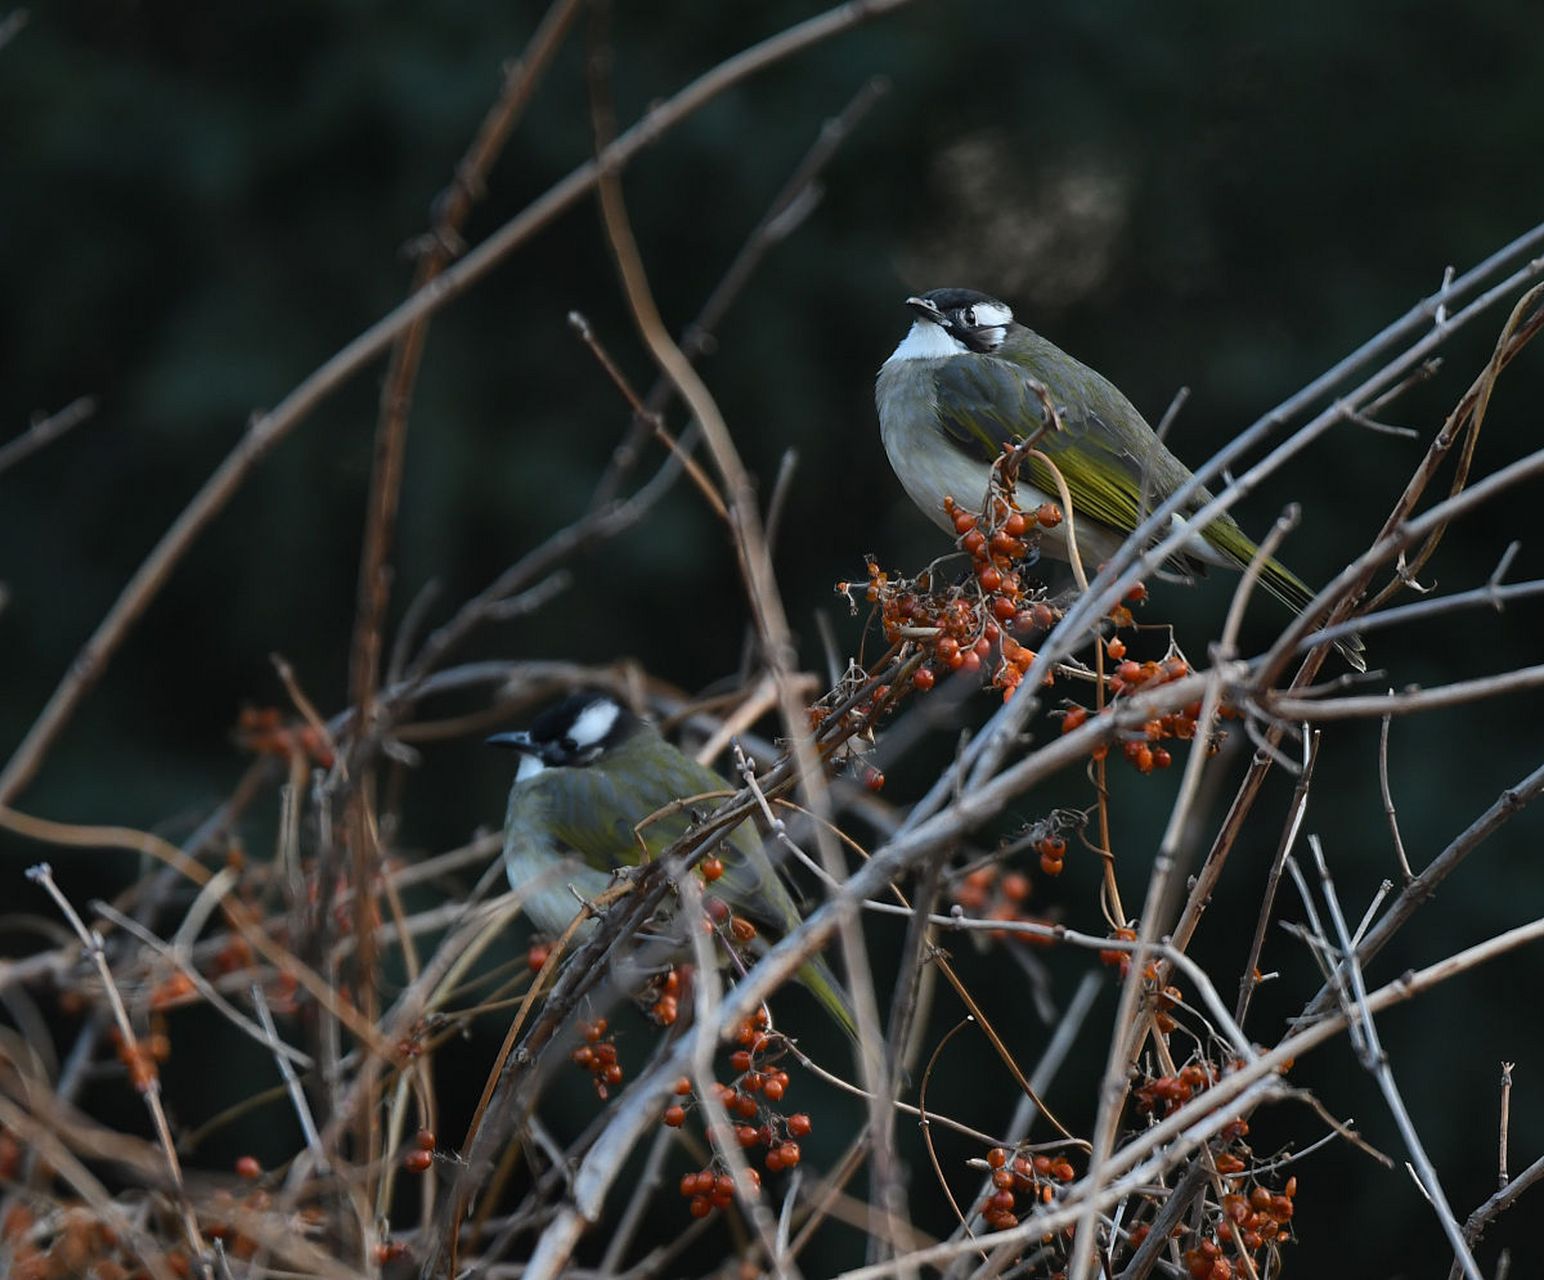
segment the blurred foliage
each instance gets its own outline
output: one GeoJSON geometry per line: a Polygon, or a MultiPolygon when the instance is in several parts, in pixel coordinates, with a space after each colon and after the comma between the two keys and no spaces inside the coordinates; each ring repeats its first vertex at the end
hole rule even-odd
{"type": "MultiPolygon", "coordinates": [[[[865,551],[910,566],[938,552],[936,533],[903,499],[878,446],[871,377],[905,327],[907,291],[957,283],[1009,295],[1025,320],[1113,378],[1155,422],[1180,385],[1194,389],[1170,442],[1196,461],[1436,287],[1448,263],[1463,269],[1538,220],[1544,201],[1537,102],[1544,60],[1538,6],[1517,1],[1255,5],[918,2],[729,92],[639,158],[625,177],[635,227],[667,319],[686,323],[819,129],[872,74],[893,88],[830,170],[821,206],[768,263],[722,329],[704,372],[751,466],[768,487],[786,450],[799,456],[777,560],[806,665],[821,666],[814,612],[828,609],[843,644],[856,650],[860,623],[832,604],[831,583],[859,573],[865,551]]],[[[542,9],[537,5],[61,3],[36,8],[0,59],[0,433],[86,393],[100,398],[92,423],[0,479],[0,576],[12,593],[0,620],[0,742],[11,749],[127,577],[248,421],[402,297],[411,269],[404,252],[542,9]]],[[[324,713],[341,707],[380,366],[317,410],[263,465],[174,576],[23,800],[45,816],[187,830],[243,768],[228,731],[242,702],[283,700],[266,655],[282,650],[324,713]]],[[[540,538],[578,515],[627,422],[623,407],[563,318],[581,308],[636,383],[653,377],[621,304],[593,205],[585,203],[435,320],[413,409],[392,618],[433,579],[442,615],[540,538]]],[[[683,484],[641,530],[580,562],[574,587],[544,612],[481,638],[480,653],[601,661],[625,655],[692,689],[737,670],[747,618],[727,541],[696,495],[683,484]]],[[[1493,1013],[1486,972],[1388,1017],[1387,1043],[1460,1215],[1493,1187],[1490,1127],[1498,1060],[1539,1061],[1544,1038],[1493,1013]],[[1465,1078],[1423,1076],[1423,1044],[1463,1028],[1465,1078]]],[[[1538,761],[1537,707],[1501,702],[1395,726],[1395,796],[1417,866],[1538,761]]],[[[1430,1273],[1437,1228],[1406,1180],[1348,1155],[1305,1166],[1293,1274],[1430,1273]]],[[[1305,508],[1286,558],[1320,580],[1373,534],[1421,445],[1346,427],[1285,471],[1243,513],[1260,530],[1290,500],[1305,508]]],[[[727,54],[818,9],[812,3],[617,5],[617,114],[624,123],[727,54]]],[[[1487,850],[1379,967],[1385,975],[1535,914],[1544,893],[1532,813],[1487,850]]],[[[589,155],[580,33],[559,56],[468,229],[474,243],[589,155]]],[[[1369,648],[1395,685],[1479,674],[1537,659],[1537,607],[1377,636],[1369,648]]],[[[1325,835],[1349,903],[1364,902],[1393,864],[1382,812],[1346,807],[1376,769],[1376,725],[1322,762],[1310,825],[1325,835]]],[[[461,741],[428,751],[405,840],[438,849],[499,818],[508,765],[461,741]]],[[[1428,576],[1455,590],[1484,580],[1509,540],[1525,539],[1513,578],[1544,573],[1531,495],[1519,494],[1453,531],[1428,576]]],[[[1481,474],[1535,446],[1544,364],[1533,349],[1503,378],[1479,447],[1481,474]]],[[[1504,308],[1450,345],[1444,372],[1385,415],[1428,436],[1486,358],[1504,308]]],[[[1225,609],[1226,585],[1161,593],[1159,613],[1198,649],[1225,609]]],[[[1144,859],[1170,791],[1157,781],[1116,805],[1125,843],[1144,859]]],[[[1544,1149],[1537,1090],[1524,1083],[1513,1101],[1513,1152],[1526,1161],[1544,1149]]],[[[56,862],[88,894],[128,880],[133,869],[99,855],[56,862]]],[[[1300,1082],[1361,1083],[1339,1052],[1301,1065],[1300,1082]]],[[[1383,1149],[1401,1154],[1370,1090],[1353,1110],[1383,1149]]],[[[1263,1029],[1307,994],[1267,989],[1255,1015],[1263,1029]]],[[[37,854],[7,840],[8,866],[37,854]]]]}

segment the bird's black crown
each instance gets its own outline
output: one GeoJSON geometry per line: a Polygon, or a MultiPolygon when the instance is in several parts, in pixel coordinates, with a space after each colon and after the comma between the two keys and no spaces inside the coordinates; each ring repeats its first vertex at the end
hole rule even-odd
{"type": "Polygon", "coordinates": [[[570,695],[537,716],[526,733],[499,736],[493,740],[534,755],[549,767],[573,767],[591,764],[642,727],[643,722],[606,694],[590,692],[570,695]]]}
{"type": "Polygon", "coordinates": [[[918,296],[932,303],[943,313],[958,311],[967,307],[984,303],[1000,306],[1005,305],[998,299],[979,291],[965,288],[947,287],[928,291],[918,296]]]}

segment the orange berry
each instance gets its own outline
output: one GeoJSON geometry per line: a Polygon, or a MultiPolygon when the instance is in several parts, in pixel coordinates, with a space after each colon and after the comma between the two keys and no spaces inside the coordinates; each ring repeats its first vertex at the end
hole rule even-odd
{"type": "Polygon", "coordinates": [[[931,668],[923,666],[916,671],[913,677],[913,683],[916,689],[921,692],[926,692],[932,689],[936,682],[936,676],[931,668]]]}
{"type": "Polygon", "coordinates": [[[711,883],[721,878],[724,873],[725,867],[722,859],[715,856],[704,859],[700,866],[704,880],[711,883]]]}
{"type": "Polygon", "coordinates": [[[260,1162],[253,1155],[242,1155],[235,1163],[235,1171],[239,1177],[249,1181],[255,1180],[261,1177],[263,1172],[260,1162]]]}
{"type": "Polygon", "coordinates": [[[686,1109],[679,1104],[673,1104],[665,1109],[662,1118],[663,1123],[668,1127],[679,1128],[683,1126],[686,1118],[686,1109]]]}
{"type": "Polygon", "coordinates": [[[989,542],[990,549],[993,554],[1008,559],[1014,558],[1024,555],[1027,549],[1019,540],[1009,535],[1003,529],[993,534],[989,542]]]}
{"type": "Polygon", "coordinates": [[[1063,512],[1058,504],[1046,501],[1037,508],[1035,515],[1037,523],[1043,528],[1054,528],[1063,521],[1063,512]]]}
{"type": "Polygon", "coordinates": [[[402,1165],[405,1170],[414,1173],[424,1173],[433,1165],[433,1156],[431,1152],[419,1149],[407,1151],[402,1158],[402,1165]]]}

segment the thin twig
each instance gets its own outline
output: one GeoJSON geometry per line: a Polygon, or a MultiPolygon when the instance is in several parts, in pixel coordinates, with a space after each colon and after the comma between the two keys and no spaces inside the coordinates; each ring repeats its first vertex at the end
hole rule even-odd
{"type": "Polygon", "coordinates": [[[1259,969],[1265,938],[1284,866],[1293,849],[1307,811],[1307,804],[1322,735],[1316,730],[1303,738],[1304,761],[1288,811],[1288,815],[1267,880],[1248,957],[1240,981],[1240,990],[1235,1016],[1241,1026],[1245,1023],[1250,1002],[1254,992],[1263,980],[1259,969]]]}
{"type": "MultiPolygon", "coordinates": [[[[96,401],[90,397],[80,397],[52,415],[36,419],[26,431],[0,446],[0,474],[55,441],[91,417],[96,409],[96,401]]],[[[8,37],[7,28],[12,25],[19,13],[25,21],[25,9],[12,13],[0,26],[0,48],[8,37]]]]}
{"type": "Polygon", "coordinates": [[[1414,878],[1404,847],[1390,785],[1388,762],[1390,729],[1393,717],[1391,713],[1382,717],[1379,747],[1379,773],[1380,787],[1385,813],[1390,829],[1401,874],[1405,885],[1410,884],[1414,878]]]}

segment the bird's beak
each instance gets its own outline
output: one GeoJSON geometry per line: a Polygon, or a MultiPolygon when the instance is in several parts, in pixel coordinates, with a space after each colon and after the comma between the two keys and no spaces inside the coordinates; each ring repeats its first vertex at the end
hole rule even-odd
{"type": "Polygon", "coordinates": [[[536,749],[528,733],[524,731],[515,731],[496,734],[485,739],[486,744],[512,749],[527,753],[534,753],[536,749]]]}
{"type": "Polygon", "coordinates": [[[940,322],[940,313],[936,305],[929,300],[919,296],[913,296],[906,299],[905,305],[923,319],[936,323],[940,322]]]}

